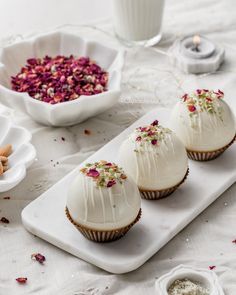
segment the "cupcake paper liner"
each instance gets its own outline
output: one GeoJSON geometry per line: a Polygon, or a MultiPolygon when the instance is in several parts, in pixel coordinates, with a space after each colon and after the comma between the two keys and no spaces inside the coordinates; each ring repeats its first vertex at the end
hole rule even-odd
{"type": "Polygon", "coordinates": [[[176,185],[172,187],[166,189],[153,191],[154,190],[144,190],[140,189],[140,191],[142,198],[149,200],[156,200],[164,198],[172,194],[186,179],[189,173],[189,168],[188,168],[186,173],[182,181],[176,185]]]}
{"type": "Polygon", "coordinates": [[[98,230],[86,227],[79,224],[74,221],[70,215],[68,208],[66,207],[65,211],[67,217],[74,226],[88,239],[92,241],[102,243],[107,242],[111,242],[119,239],[125,235],[136,222],[138,222],[141,217],[141,208],[135,220],[130,224],[124,227],[112,230],[98,230]]]}
{"type": "Polygon", "coordinates": [[[193,160],[198,161],[209,161],[214,159],[218,157],[223,153],[224,153],[226,149],[232,145],[236,139],[236,134],[235,136],[231,142],[224,147],[214,151],[204,152],[199,151],[195,151],[187,150],[188,157],[193,160]]]}

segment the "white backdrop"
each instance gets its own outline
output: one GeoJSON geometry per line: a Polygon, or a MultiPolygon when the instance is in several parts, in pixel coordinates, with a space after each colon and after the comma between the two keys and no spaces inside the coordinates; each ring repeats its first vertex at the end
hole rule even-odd
{"type": "MultiPolygon", "coordinates": [[[[16,295],[37,294],[41,295],[110,294],[154,294],[154,283],[156,278],[180,263],[185,263],[207,268],[213,264],[227,295],[236,294],[236,245],[232,242],[236,237],[235,225],[236,221],[236,185],[234,185],[221,197],[143,266],[134,272],[124,275],[112,275],[70,255],[26,232],[21,223],[20,213],[23,208],[95,151],[106,143],[143,114],[155,106],[162,105],[171,107],[178,98],[178,94],[187,89],[196,87],[219,88],[224,90],[228,101],[236,108],[235,92],[236,88],[236,2],[232,0],[205,0],[193,1],[185,0],[179,1],[167,0],[164,22],[164,38],[157,48],[165,52],[176,37],[190,33],[203,33],[226,47],[226,61],[217,74],[197,77],[193,76],[186,76],[170,66],[166,55],[160,54],[153,49],[132,49],[128,51],[124,68],[122,97],[119,104],[107,112],[76,126],[69,128],[51,128],[38,125],[27,116],[1,106],[0,113],[8,114],[17,123],[32,131],[34,144],[38,154],[38,161],[29,169],[26,179],[11,191],[0,195],[0,217],[5,216],[11,221],[9,225],[0,224],[0,295],[16,295]],[[31,260],[30,255],[38,251],[46,256],[45,266],[31,260]],[[15,277],[28,276],[28,283],[20,287],[15,281],[15,277]],[[84,134],[84,129],[90,129],[91,135],[84,134]],[[2,199],[6,196],[11,196],[10,200],[2,199]],[[63,136],[65,141],[60,140],[63,136]]],[[[112,28],[109,18],[110,9],[109,0],[98,1],[94,0],[59,0],[40,1],[24,0],[1,1],[0,2],[0,37],[18,34],[22,35],[38,31],[44,31],[64,23],[78,23],[90,21],[97,23],[95,28],[68,27],[67,30],[92,38],[98,39],[110,46],[120,46],[112,35],[112,28]],[[96,17],[106,19],[98,22],[94,21],[96,17]],[[98,28],[108,33],[102,32],[98,28]]]]}

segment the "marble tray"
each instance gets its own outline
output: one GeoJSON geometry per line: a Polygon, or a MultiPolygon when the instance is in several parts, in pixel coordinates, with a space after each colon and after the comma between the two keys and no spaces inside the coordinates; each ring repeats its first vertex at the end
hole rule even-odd
{"type": "MultiPolygon", "coordinates": [[[[142,200],[142,217],[139,223],[134,226],[126,236],[115,242],[104,244],[98,244],[85,239],[67,219],[64,213],[67,191],[68,187],[78,172],[79,167],[65,177],[34,201],[29,204],[22,212],[22,221],[27,230],[58,247],[78,257],[112,273],[125,273],[134,270],[142,265],[208,206],[213,202],[229,187],[236,181],[236,144],[233,144],[222,156],[215,160],[210,162],[189,162],[190,174],[186,182],[172,195],[165,199],[157,201],[142,200]]],[[[158,119],[162,125],[168,126],[169,110],[160,108],[150,112],[136,122],[89,158],[85,162],[103,159],[110,161],[116,161],[117,154],[120,144],[135,127],[152,122],[154,119],[158,119]]]]}

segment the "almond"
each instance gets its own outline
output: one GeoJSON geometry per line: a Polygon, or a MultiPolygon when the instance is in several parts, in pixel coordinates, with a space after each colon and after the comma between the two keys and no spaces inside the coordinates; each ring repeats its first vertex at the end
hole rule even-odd
{"type": "Polygon", "coordinates": [[[12,145],[10,144],[5,145],[7,146],[1,147],[0,148],[0,156],[8,157],[12,152],[12,145]]]}
{"type": "Polygon", "coordinates": [[[6,172],[8,170],[8,166],[7,165],[3,165],[3,172],[6,172]]]}
{"type": "Polygon", "coordinates": [[[3,166],[1,162],[0,163],[0,177],[3,173],[3,166]]]}
{"type": "Polygon", "coordinates": [[[8,163],[8,158],[4,156],[0,156],[0,160],[4,166],[5,165],[8,163]]]}

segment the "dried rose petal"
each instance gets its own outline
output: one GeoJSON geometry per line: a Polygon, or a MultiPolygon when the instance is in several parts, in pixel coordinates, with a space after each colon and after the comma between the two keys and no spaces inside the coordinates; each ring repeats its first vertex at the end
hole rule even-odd
{"type": "Polygon", "coordinates": [[[155,134],[155,132],[153,131],[149,131],[147,135],[150,136],[156,135],[155,134]]]}
{"type": "Polygon", "coordinates": [[[189,105],[188,108],[190,112],[195,112],[196,111],[196,107],[193,105],[189,105]]]}
{"type": "Polygon", "coordinates": [[[108,166],[112,166],[112,163],[109,162],[104,165],[108,166]]]}
{"type": "Polygon", "coordinates": [[[217,267],[215,266],[209,266],[210,271],[211,270],[213,270],[217,267]]]}
{"type": "Polygon", "coordinates": [[[33,259],[37,261],[42,264],[43,264],[43,263],[46,259],[44,255],[43,257],[43,255],[39,253],[36,253],[31,255],[31,259],[33,259]]]}
{"type": "Polygon", "coordinates": [[[90,135],[91,133],[91,131],[87,129],[85,129],[84,132],[85,135],[90,135]]]}
{"type": "Polygon", "coordinates": [[[62,139],[60,140],[65,141],[65,138],[63,137],[60,138],[62,139]]]}
{"type": "Polygon", "coordinates": [[[184,94],[182,97],[183,100],[186,101],[188,97],[188,94],[184,94]]]}
{"type": "Polygon", "coordinates": [[[9,196],[6,196],[2,199],[8,200],[12,197],[9,196]]]}
{"type": "Polygon", "coordinates": [[[101,174],[95,169],[90,169],[87,174],[87,176],[89,176],[95,178],[99,176],[101,174]]]}
{"type": "Polygon", "coordinates": [[[206,100],[210,102],[212,101],[212,99],[207,97],[206,100]]]}
{"type": "Polygon", "coordinates": [[[154,126],[158,126],[159,123],[158,120],[156,120],[150,125],[154,126]]]}
{"type": "Polygon", "coordinates": [[[116,184],[116,181],[114,180],[110,180],[109,182],[108,180],[107,186],[108,188],[111,187],[116,184]]]}
{"type": "Polygon", "coordinates": [[[201,95],[202,91],[201,89],[197,89],[196,92],[198,95],[201,95]]]}
{"type": "Polygon", "coordinates": [[[27,282],[27,278],[25,277],[18,277],[20,278],[16,278],[16,281],[21,284],[25,284],[27,282]]]}
{"type": "Polygon", "coordinates": [[[156,145],[157,143],[157,141],[158,140],[154,139],[151,141],[152,145],[156,145]]]}
{"type": "Polygon", "coordinates": [[[2,217],[0,221],[3,223],[8,224],[11,222],[7,219],[8,218],[2,217]]]}
{"type": "Polygon", "coordinates": [[[140,127],[140,131],[143,132],[147,131],[147,127],[140,127]]]}
{"type": "Polygon", "coordinates": [[[87,57],[76,58],[72,55],[68,57],[59,55],[55,57],[46,56],[43,58],[28,58],[26,67],[22,67],[20,72],[16,76],[11,77],[12,89],[18,92],[27,92],[33,98],[37,100],[51,104],[62,103],[62,102],[71,101],[78,98],[82,95],[92,95],[107,91],[108,73],[101,69],[101,67],[87,57]]]}
{"type": "Polygon", "coordinates": [[[236,239],[231,242],[235,244],[236,244],[236,239]]]}
{"type": "Polygon", "coordinates": [[[142,137],[141,139],[141,136],[138,136],[136,139],[136,141],[141,141],[142,137]]]}

